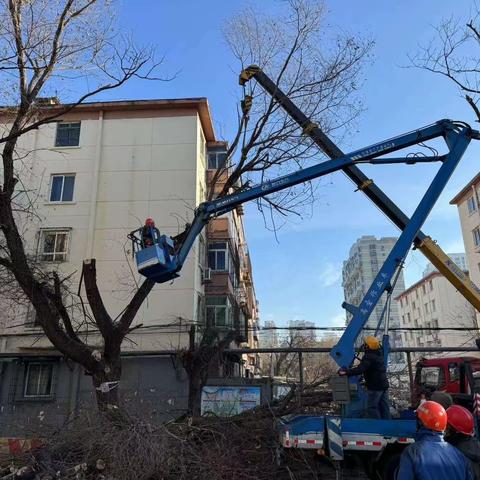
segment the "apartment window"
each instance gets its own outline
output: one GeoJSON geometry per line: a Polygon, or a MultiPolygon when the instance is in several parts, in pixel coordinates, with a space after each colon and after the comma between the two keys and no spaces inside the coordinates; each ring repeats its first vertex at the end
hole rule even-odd
{"type": "Polygon", "coordinates": [[[401,316],[402,322],[402,324],[405,324],[405,316],[403,315],[401,316]]]}
{"type": "Polygon", "coordinates": [[[51,179],[50,190],[50,202],[69,202],[73,201],[73,195],[75,180],[75,175],[68,174],[70,175],[52,175],[51,179]]]}
{"type": "Polygon", "coordinates": [[[431,302],[431,308],[432,312],[435,312],[436,310],[436,306],[434,298],[431,302]]]}
{"type": "Polygon", "coordinates": [[[415,310],[416,308],[416,303],[414,300],[412,303],[412,309],[415,310]]]}
{"type": "Polygon", "coordinates": [[[411,320],[410,313],[407,313],[408,324],[409,323],[410,325],[411,320]]]}
{"type": "Polygon", "coordinates": [[[227,160],[227,156],[226,152],[222,151],[218,151],[218,152],[213,151],[208,153],[208,169],[216,169],[223,168],[226,164],[227,160]]]}
{"type": "Polygon", "coordinates": [[[405,304],[408,305],[409,304],[408,297],[405,297],[405,304]]]}
{"type": "Polygon", "coordinates": [[[79,146],[80,130],[80,122],[71,122],[69,123],[57,123],[57,128],[55,144],[56,147],[60,147],[79,146]]]}
{"type": "Polygon", "coordinates": [[[473,233],[474,243],[476,247],[480,246],[480,228],[478,227],[474,229],[472,233],[473,233]]]}
{"type": "Polygon", "coordinates": [[[220,327],[231,326],[231,313],[230,302],[227,296],[207,296],[206,299],[206,308],[207,326],[216,326],[220,327]]]}
{"type": "Polygon", "coordinates": [[[400,306],[403,307],[403,301],[401,297],[400,300],[400,306]]]}
{"type": "Polygon", "coordinates": [[[426,293],[426,287],[424,283],[422,286],[422,291],[425,296],[426,293]]]}
{"type": "Polygon", "coordinates": [[[25,377],[24,397],[30,398],[35,397],[48,397],[52,396],[53,390],[53,363],[32,363],[27,363],[25,377]]]}
{"type": "Polygon", "coordinates": [[[474,213],[477,209],[476,201],[473,195],[467,200],[467,205],[469,215],[470,214],[474,213]]]}
{"type": "Polygon", "coordinates": [[[415,290],[415,295],[417,300],[419,298],[418,291],[419,290],[415,290]]]}
{"type": "Polygon", "coordinates": [[[418,328],[419,324],[418,326],[418,319],[416,319],[415,318],[414,323],[415,328],[418,328]]]}
{"type": "Polygon", "coordinates": [[[216,242],[214,243],[210,243],[208,249],[208,265],[212,270],[217,271],[224,271],[228,270],[228,263],[227,242],[216,242]]]}
{"type": "Polygon", "coordinates": [[[429,280],[429,283],[430,291],[433,291],[433,281],[431,280],[429,280]]]}
{"type": "Polygon", "coordinates": [[[67,230],[44,230],[41,232],[40,255],[41,261],[50,262],[61,262],[66,261],[68,250],[69,238],[70,232],[67,230]]]}
{"type": "Polygon", "coordinates": [[[429,312],[428,303],[426,303],[424,304],[425,312],[427,315],[429,312]]]}

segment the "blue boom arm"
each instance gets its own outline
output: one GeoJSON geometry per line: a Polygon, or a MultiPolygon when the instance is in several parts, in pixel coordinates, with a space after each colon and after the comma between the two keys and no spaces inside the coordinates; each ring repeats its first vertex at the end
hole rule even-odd
{"type": "MultiPolygon", "coordinates": [[[[468,146],[472,138],[478,138],[478,133],[463,125],[457,125],[450,123],[443,135],[449,151],[439,170],[427,190],[412,216],[403,230],[398,240],[385,261],[359,306],[355,306],[344,303],[343,307],[350,312],[353,316],[340,340],[332,350],[330,354],[339,366],[343,368],[351,365],[355,357],[355,342],[384,291],[390,291],[392,287],[390,282],[396,271],[402,264],[419,231],[439,197],[453,172],[468,146]]],[[[385,357],[388,358],[389,342],[387,330],[384,340],[385,357]]]]}
{"type": "Polygon", "coordinates": [[[197,207],[193,221],[183,236],[182,241],[177,243],[174,248],[174,239],[165,235],[160,235],[157,242],[152,246],[142,249],[141,234],[140,230],[130,233],[130,237],[134,242],[137,265],[139,272],[143,275],[159,283],[163,283],[177,277],[196,239],[211,218],[229,212],[244,203],[291,187],[348,167],[357,164],[369,163],[374,164],[389,164],[445,161],[447,156],[439,155],[430,157],[416,156],[397,157],[387,158],[382,156],[434,138],[447,135],[447,132],[459,130],[457,124],[448,120],[442,120],[436,123],[347,154],[263,183],[242,191],[211,201],[202,203],[197,207]]]}

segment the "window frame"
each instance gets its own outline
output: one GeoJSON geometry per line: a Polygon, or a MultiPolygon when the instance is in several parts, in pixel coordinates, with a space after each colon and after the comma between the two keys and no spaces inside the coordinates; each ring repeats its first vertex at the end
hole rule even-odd
{"type": "Polygon", "coordinates": [[[473,195],[469,197],[466,202],[467,204],[467,210],[469,215],[471,215],[476,212],[478,208],[476,199],[475,199],[474,195],[473,195]]]}
{"type": "Polygon", "coordinates": [[[46,228],[40,230],[40,234],[38,251],[37,256],[41,262],[50,263],[63,263],[68,261],[68,257],[70,248],[71,234],[71,229],[67,228],[46,228]],[[54,251],[52,252],[45,252],[45,238],[47,234],[55,234],[54,251]],[[64,234],[66,235],[66,244],[65,251],[61,252],[55,250],[57,243],[57,235],[64,234]],[[51,255],[53,256],[53,260],[45,259],[45,256],[49,256],[51,255]],[[64,259],[58,259],[55,257],[60,255],[64,255],[64,259]]]}
{"type": "Polygon", "coordinates": [[[211,151],[207,151],[207,169],[210,170],[217,170],[226,166],[228,158],[227,157],[227,152],[223,150],[209,150],[211,151]],[[210,160],[211,156],[215,155],[215,166],[211,166],[210,160]],[[219,161],[220,154],[225,156],[223,165],[219,161]]]}
{"type": "Polygon", "coordinates": [[[472,230],[472,231],[474,243],[475,248],[480,248],[480,227],[477,227],[472,230]]]}
{"type": "MultiPolygon", "coordinates": [[[[32,361],[25,364],[24,380],[22,392],[22,398],[29,400],[33,400],[37,399],[41,400],[48,399],[52,399],[54,396],[54,378],[55,380],[54,362],[50,361],[32,361]],[[49,382],[49,393],[45,394],[39,394],[38,392],[34,394],[27,394],[27,390],[29,385],[29,380],[30,368],[33,366],[49,367],[50,371],[49,382]]],[[[37,382],[37,389],[40,385],[41,375],[39,375],[37,382]]]]}
{"type": "Polygon", "coordinates": [[[232,328],[233,324],[232,311],[232,305],[230,299],[228,295],[211,295],[205,297],[205,308],[206,324],[208,325],[213,324],[211,326],[222,328],[232,328]],[[219,324],[217,321],[217,310],[221,310],[219,309],[225,310],[225,324],[219,324]],[[214,300],[212,299],[221,299],[226,302],[223,304],[216,304],[214,303],[208,304],[214,300]],[[210,320],[209,310],[213,309],[214,314],[213,323],[210,320]]]}
{"type": "Polygon", "coordinates": [[[423,366],[420,375],[420,385],[428,387],[432,387],[439,388],[445,385],[445,372],[441,366],[423,366]],[[427,382],[428,378],[428,374],[435,371],[439,372],[437,378],[435,385],[427,382]]]}
{"type": "Polygon", "coordinates": [[[50,178],[50,182],[49,195],[48,203],[61,204],[65,204],[74,203],[75,193],[76,173],[54,173],[56,174],[51,174],[50,178]],[[72,200],[63,200],[62,198],[64,193],[65,181],[65,177],[73,177],[72,200]],[[54,179],[59,177],[63,177],[60,195],[60,200],[52,200],[53,187],[54,179]]]}
{"type": "MultiPolygon", "coordinates": [[[[64,122],[57,122],[55,140],[54,144],[55,148],[76,148],[80,147],[81,127],[81,121],[66,121],[64,122]],[[59,132],[60,126],[64,126],[67,125],[78,125],[78,136],[77,143],[75,144],[64,144],[60,145],[59,142],[59,132]]],[[[70,141],[70,134],[69,136],[68,135],[70,141]]]]}
{"type": "Polygon", "coordinates": [[[214,241],[208,243],[207,256],[207,260],[208,268],[210,268],[212,272],[229,272],[229,265],[230,261],[229,256],[230,254],[228,241],[214,241]],[[218,254],[224,252],[224,268],[218,268],[218,254]],[[220,244],[224,244],[226,248],[212,248],[213,245],[218,245],[220,244]],[[211,260],[211,254],[214,254],[215,261],[215,265],[212,267],[211,260]]]}

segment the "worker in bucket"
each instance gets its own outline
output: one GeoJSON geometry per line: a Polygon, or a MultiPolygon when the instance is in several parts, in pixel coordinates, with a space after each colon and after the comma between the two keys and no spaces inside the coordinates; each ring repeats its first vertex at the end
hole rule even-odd
{"type": "Polygon", "coordinates": [[[151,218],[147,218],[144,225],[141,230],[141,236],[142,248],[146,248],[156,243],[160,235],[159,230],[155,226],[155,221],[151,218]]]}
{"type": "Polygon", "coordinates": [[[469,461],[471,468],[476,480],[480,480],[480,443],[475,437],[474,417],[470,411],[459,405],[453,405],[446,410],[447,416],[447,429],[445,435],[445,440],[462,452],[469,461]]]}
{"type": "Polygon", "coordinates": [[[432,401],[427,401],[418,406],[416,411],[417,425],[417,431],[414,443],[408,446],[401,455],[399,468],[395,480],[475,480],[468,461],[462,453],[444,440],[443,433],[447,426],[447,414],[445,410],[439,403],[432,401]]]}
{"type": "Polygon", "coordinates": [[[366,416],[370,418],[391,419],[388,392],[389,385],[386,373],[383,352],[380,342],[376,337],[370,336],[366,336],[364,340],[364,354],[359,364],[355,367],[347,369],[340,369],[338,373],[341,375],[352,376],[363,375],[366,384],[367,394],[367,405],[366,416]]]}

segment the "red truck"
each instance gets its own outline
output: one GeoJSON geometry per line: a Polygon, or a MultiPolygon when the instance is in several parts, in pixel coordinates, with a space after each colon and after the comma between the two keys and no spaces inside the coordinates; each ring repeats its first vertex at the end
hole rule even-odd
{"type": "Polygon", "coordinates": [[[455,403],[463,405],[471,410],[473,409],[473,398],[472,393],[480,391],[480,357],[468,356],[455,357],[435,358],[428,359],[424,358],[417,363],[414,384],[413,401],[414,405],[418,404],[422,394],[429,394],[435,391],[441,391],[449,393],[454,399],[455,403]]]}

